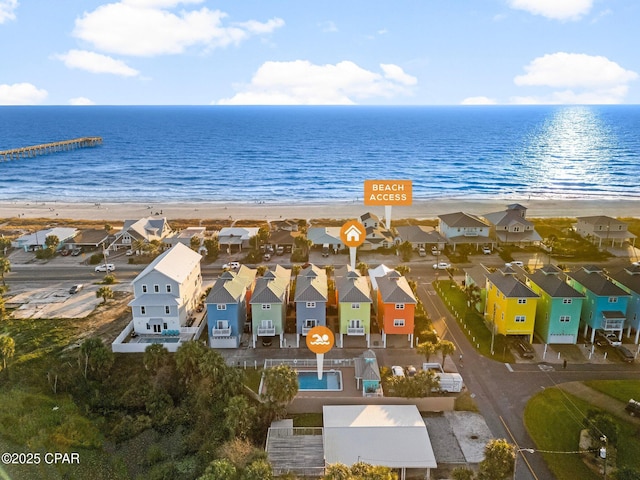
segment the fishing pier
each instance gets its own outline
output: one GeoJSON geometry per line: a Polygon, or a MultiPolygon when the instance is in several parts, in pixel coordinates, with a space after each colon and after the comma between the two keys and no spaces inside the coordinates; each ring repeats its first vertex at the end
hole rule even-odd
{"type": "Polygon", "coordinates": [[[74,139],[55,142],[43,144],[0,151],[0,161],[6,161],[16,159],[25,158],[54,153],[82,148],[94,147],[102,144],[102,137],[83,137],[74,139]]]}

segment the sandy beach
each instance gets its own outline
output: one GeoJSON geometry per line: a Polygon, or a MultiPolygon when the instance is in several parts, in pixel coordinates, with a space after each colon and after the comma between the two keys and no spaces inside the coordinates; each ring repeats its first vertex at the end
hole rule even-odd
{"type": "MultiPolygon", "coordinates": [[[[140,203],[95,203],[33,202],[17,201],[13,202],[0,202],[0,219],[13,217],[119,221],[157,215],[172,219],[191,219],[195,220],[216,219],[246,220],[311,219],[326,218],[343,219],[356,218],[368,211],[384,217],[384,207],[367,206],[360,202],[285,204],[251,203],[161,203],[154,204],[140,203]]],[[[527,216],[531,218],[570,217],[601,215],[616,217],[640,217],[640,200],[583,200],[561,199],[487,200],[465,199],[436,199],[425,201],[414,201],[413,205],[393,208],[392,219],[410,218],[421,219],[435,219],[438,215],[460,211],[480,215],[505,209],[507,204],[520,203],[528,208],[527,216]]]]}

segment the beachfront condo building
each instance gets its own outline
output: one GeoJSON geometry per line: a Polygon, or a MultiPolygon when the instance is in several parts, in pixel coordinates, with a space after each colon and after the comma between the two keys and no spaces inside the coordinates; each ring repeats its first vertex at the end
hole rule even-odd
{"type": "Polygon", "coordinates": [[[289,300],[291,271],[278,265],[274,269],[267,271],[263,276],[256,279],[255,286],[250,302],[252,317],[252,344],[255,349],[258,337],[269,338],[278,337],[280,346],[283,347],[287,305],[289,300]]]}

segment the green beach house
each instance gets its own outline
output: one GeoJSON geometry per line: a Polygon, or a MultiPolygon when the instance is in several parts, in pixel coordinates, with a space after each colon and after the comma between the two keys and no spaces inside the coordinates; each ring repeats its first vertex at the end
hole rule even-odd
{"type": "Polygon", "coordinates": [[[280,347],[283,346],[286,311],[289,298],[291,271],[278,265],[274,269],[266,272],[262,277],[258,278],[250,301],[252,316],[252,339],[254,349],[258,337],[267,337],[272,338],[278,335],[280,347]]]}

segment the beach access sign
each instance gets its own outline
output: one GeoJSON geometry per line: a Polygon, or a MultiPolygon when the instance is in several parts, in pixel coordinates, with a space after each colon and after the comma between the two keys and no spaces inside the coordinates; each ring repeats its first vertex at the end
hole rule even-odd
{"type": "Polygon", "coordinates": [[[412,204],[412,180],[365,180],[364,185],[364,204],[372,206],[408,206],[412,204]]]}

